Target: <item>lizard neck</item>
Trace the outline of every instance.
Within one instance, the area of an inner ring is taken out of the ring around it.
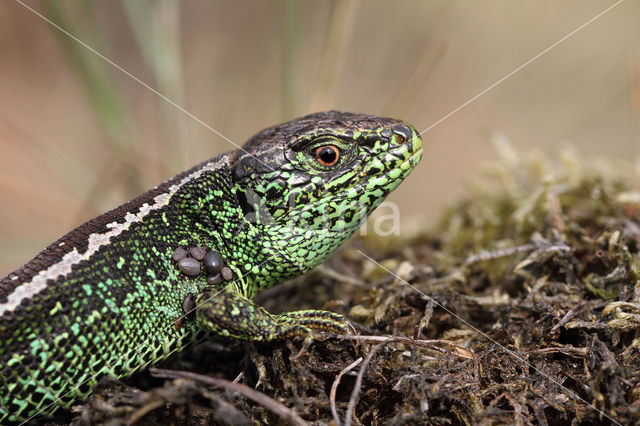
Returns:
[[[230,257],[237,261],[240,257],[248,260],[238,265],[245,276],[242,291],[244,295],[251,298],[261,291],[285,280],[296,277],[309,271],[322,262],[358,228],[341,230],[321,229],[315,229],[308,227],[288,224],[268,223],[255,223],[242,217],[240,221],[242,225],[235,234],[234,238],[229,241],[227,247],[231,249]]]
[[[300,274],[311,268],[301,269],[290,255],[290,249],[283,245],[274,224],[260,224],[244,213],[238,198],[238,189],[235,185],[229,168],[225,166],[213,171],[205,172],[184,186],[174,197],[178,201],[183,217],[174,228],[183,230],[177,245],[188,246],[204,246],[212,248],[221,254],[227,264],[234,272],[234,279],[231,285],[240,293],[251,298],[260,291],[286,279]]]

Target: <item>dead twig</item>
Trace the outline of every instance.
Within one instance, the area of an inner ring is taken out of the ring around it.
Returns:
[[[589,348],[585,347],[577,347],[563,346],[561,347],[551,347],[532,350],[527,352],[530,355],[543,355],[560,353],[571,357],[584,358],[589,352]]]
[[[168,370],[155,368],[151,368],[150,371],[154,377],[177,379],[177,378],[186,379],[203,383],[211,386],[220,387],[226,390],[237,392],[259,404],[290,423],[296,425],[308,425],[303,419],[292,410],[264,394],[248,386],[238,383],[234,383],[224,379],[210,377],[195,373],[184,371]]]
[[[511,256],[518,253],[530,251],[539,247],[535,244],[525,244],[520,246],[514,247],[497,249],[489,251],[487,250],[483,250],[476,254],[471,255],[463,262],[467,265],[478,262],[493,260],[503,257]]]
[[[336,402],[336,393],[341,379],[343,375],[350,371],[362,362],[364,358],[360,357],[358,359],[348,366],[341,371],[336,377],[332,385],[330,393],[330,401],[332,414],[335,422],[336,426],[340,426],[341,424],[337,411]]]
[[[474,356],[473,352],[454,344],[450,341],[441,339],[425,340],[413,339],[401,336],[389,336],[353,335],[339,335],[334,338],[345,340],[353,340],[369,342],[400,343],[427,348],[438,351],[444,352],[442,346],[449,350],[456,355],[466,359],[472,359]]]
[[[164,405],[166,402],[160,399],[156,399],[146,404],[135,412],[126,420],[125,424],[128,426],[134,425],[139,421],[147,414],[155,409],[160,407]]]
[[[552,327],[550,331],[554,332],[563,327],[572,319],[576,316],[587,310],[590,306],[589,302],[583,302],[578,304],[569,310],[557,324]]]
[[[317,269],[317,272],[321,275],[335,280],[341,283],[344,283],[360,287],[372,287],[364,281],[355,277],[350,276],[339,272],[327,267],[322,267]]]
[[[242,380],[244,376],[244,372],[240,372],[233,381],[233,383],[239,383],[241,379]]]
[[[390,337],[373,347],[363,362],[358,374],[349,402],[347,411],[345,417],[345,426],[350,426],[353,413],[362,385],[363,376],[372,358],[378,350],[388,343],[392,343],[394,337]]]

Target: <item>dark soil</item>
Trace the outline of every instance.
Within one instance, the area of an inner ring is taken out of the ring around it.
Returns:
[[[265,399],[282,404],[285,411],[275,415],[273,406],[252,399],[242,390],[226,390],[197,376],[162,379],[163,371],[146,372],[123,382],[104,382],[84,406],[78,407],[71,420],[76,423],[145,424],[274,424],[304,421],[315,424],[344,424],[352,401],[351,424],[539,424],[544,425],[637,424],[640,418],[640,193],[632,191],[631,180],[613,167],[593,167],[568,157],[555,173],[543,160],[515,158],[496,167],[488,176],[499,184],[485,188],[476,183],[472,194],[449,209],[435,229],[415,233],[409,238],[354,238],[323,267],[293,282],[275,287],[257,299],[273,312],[322,307],[347,315],[361,336],[381,336],[376,340],[347,340],[342,337],[324,336],[305,348],[302,340],[257,344],[210,340],[157,366],[163,369],[237,381],[258,391]],[[331,389],[341,372],[361,357],[365,358],[341,377],[333,398]],[[332,397],[337,417],[332,414]]]

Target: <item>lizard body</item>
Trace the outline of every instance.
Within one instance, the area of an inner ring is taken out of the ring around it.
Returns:
[[[345,319],[334,313],[311,310],[272,315],[250,301],[255,294],[279,282],[303,274],[323,261],[358,228],[367,215],[407,176],[422,156],[422,141],[413,127],[402,121],[358,114],[332,112],[309,115],[262,131],[249,140],[242,149],[220,155],[173,178],[133,200],[78,227],[42,251],[35,258],[0,281],[0,422],[21,422],[40,414],[49,415],[86,397],[101,376],[127,377],[181,349],[209,332],[244,340],[273,340],[293,335],[310,336],[313,330],[346,331]],[[177,251],[185,252],[190,246],[219,253],[233,277],[227,280],[211,277],[191,258],[190,269],[175,261]]]

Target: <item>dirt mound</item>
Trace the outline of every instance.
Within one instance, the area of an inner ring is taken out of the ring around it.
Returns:
[[[640,193],[632,191],[632,176],[611,165],[588,165],[566,154],[557,168],[538,158],[513,156],[490,170],[482,181],[495,180],[499,185],[484,186],[475,181],[473,193],[450,208],[435,229],[403,238],[354,238],[321,269],[261,295],[259,300],[273,312],[320,306],[349,316],[359,333],[357,341],[328,335],[306,347],[299,340],[260,345],[210,340],[127,382],[103,384],[87,404],[77,409],[72,421],[83,422],[205,424],[302,423],[377,424],[634,424],[640,417],[640,337]]]

